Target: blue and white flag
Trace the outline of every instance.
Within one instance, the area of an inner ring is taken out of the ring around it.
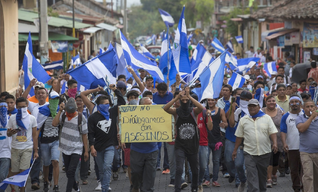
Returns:
[[[25,187],[30,171],[32,168],[34,161],[33,162],[30,168],[18,174],[8,178],[4,179],[0,185],[0,189],[5,190],[6,190],[7,186],[11,184],[11,185],[15,185],[19,187]]]
[[[189,46],[190,43],[191,38],[192,40],[193,35],[192,31],[188,37],[188,38],[187,42]]]
[[[83,86],[87,89],[89,89],[92,82],[93,82],[100,79],[105,79],[106,76],[111,85],[116,83],[116,71],[118,60],[116,53],[113,49],[112,49],[88,61],[82,65],[78,67],[77,68],[67,72],[69,74],[77,81],[79,85]]]
[[[156,60],[155,59],[155,58],[144,46],[140,46],[141,51],[142,49],[142,54],[147,58],[152,61]]]
[[[81,65],[80,55],[79,54],[74,57],[72,57],[71,62],[71,66],[70,64],[69,70],[74,69]]]
[[[260,58],[245,58],[237,60],[237,67],[230,65],[231,69],[241,73],[244,74],[250,70],[257,62],[258,60],[259,62]]]
[[[158,9],[161,16],[165,24],[169,27],[173,27],[174,23],[174,20],[172,16],[167,12],[161,9]]]
[[[45,70],[53,70],[51,69],[55,70],[58,70],[63,69],[64,64],[63,60],[58,60],[60,61],[55,61],[50,63],[44,64],[43,67]]]
[[[261,108],[263,107],[264,96],[264,92],[265,93],[263,88],[258,88],[255,92],[254,98],[258,100]]]
[[[222,53],[225,51],[225,50],[221,42],[216,38],[214,38],[211,44],[215,49]]]
[[[201,90],[202,94],[201,101],[208,98],[218,98],[220,94],[222,87],[224,74],[225,62],[225,54],[223,53],[210,64],[207,69],[203,71],[200,75],[200,79],[202,79],[201,84]]]
[[[116,43],[115,48],[116,46],[116,51],[118,59],[118,63],[116,71],[117,78],[120,75],[127,75],[126,71],[128,72],[126,68],[127,65],[126,62],[123,51],[122,46],[120,44]]]
[[[273,62],[265,63],[264,65],[264,69],[269,77],[271,77],[271,73],[272,75],[275,71],[277,73],[276,63],[275,61]]]
[[[235,36],[235,38],[237,42],[237,43],[242,44],[243,44],[243,40],[242,36]]]
[[[155,45],[156,45],[156,43],[157,37],[154,33],[151,38],[152,40],[152,44]]]
[[[99,55],[101,55],[104,51],[102,48],[99,48]]]
[[[232,90],[235,90],[236,88],[240,88],[244,85],[245,81],[245,78],[239,74],[238,74],[234,72],[228,82],[228,84],[232,86]]]
[[[162,73],[156,63],[150,61],[141,54],[136,50],[134,48],[125,37],[121,32],[121,43],[123,50],[124,55],[126,60],[127,65],[129,65],[134,69],[139,69],[141,68],[145,70],[157,79],[159,82],[164,81],[164,77]]]
[[[23,65],[24,74],[25,90],[29,85],[31,80],[35,78],[40,82],[45,83],[52,78],[48,75],[43,67],[37,60],[34,56],[33,53],[32,45],[32,41],[30,33],[29,34],[28,40],[26,45],[24,57],[22,65]],[[32,96],[34,95],[34,91],[32,87],[29,94]]]
[[[108,47],[106,51],[113,49],[114,49],[114,48],[111,42],[110,42]]]
[[[231,40],[229,40],[226,45],[226,47],[227,47],[229,52],[232,53],[234,52],[233,44],[232,44]]]
[[[183,8],[180,18],[177,30],[175,37],[174,43],[177,45],[176,49],[174,49],[172,50],[175,66],[178,73],[181,72],[187,73],[190,74],[191,72],[191,68],[189,58],[188,46],[187,39],[187,33],[184,15],[185,6]]]
[[[161,55],[159,63],[159,68],[165,76],[166,74],[167,76],[168,68],[171,68],[168,65],[168,54],[169,56],[169,62],[171,65],[171,56],[170,43],[168,39],[168,34],[167,32],[162,41],[161,47],[161,50],[160,55]]]
[[[195,62],[196,63],[191,63],[194,65],[191,65],[192,74],[193,78],[197,79],[204,70],[208,67],[212,60],[212,55],[200,44],[198,44],[196,50],[198,47],[198,51],[196,55],[193,55],[193,57],[196,57]]]

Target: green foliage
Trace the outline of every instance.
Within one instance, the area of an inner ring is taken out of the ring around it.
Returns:
[[[214,1],[212,0],[183,0],[180,2],[186,6],[185,12],[185,16],[187,23],[193,27],[195,27],[196,23],[196,21],[201,21],[203,25],[208,25],[212,16],[212,15],[214,8]]]
[[[225,28],[226,32],[227,32],[232,35],[230,36],[234,36],[238,35],[238,23],[231,20],[231,18],[237,18],[237,15],[242,15],[251,13],[249,8],[247,8],[243,10],[240,8],[236,7],[227,15],[222,17],[222,20],[225,20],[226,22],[227,27]]]
[[[59,17],[59,14],[52,9],[54,8],[48,7],[47,10],[48,16],[57,17]]]
[[[140,1],[142,5],[143,10],[150,12],[156,11],[156,6],[157,8],[156,1],[152,0],[140,0]]]

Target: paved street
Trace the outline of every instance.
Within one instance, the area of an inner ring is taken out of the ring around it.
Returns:
[[[113,192],[129,192],[129,180],[126,176],[122,169],[120,169],[119,174],[119,180],[111,182],[110,186]],[[155,183],[155,191],[160,192],[172,192],[173,188],[168,186],[170,179],[170,175],[165,175],[161,174],[161,171],[157,171]],[[209,191],[230,192],[236,192],[235,183],[229,184],[227,179],[223,177],[221,171],[219,174],[219,182],[221,186],[218,188],[214,187],[210,187],[204,188],[204,191]],[[288,176],[282,178],[278,177],[278,185],[273,187],[272,189],[268,189],[269,192],[289,192],[293,191],[291,187],[291,182],[290,175],[286,175]],[[95,178],[95,174],[93,165],[95,164],[91,160],[91,166],[92,172],[88,179],[89,185],[80,185],[82,192],[89,192],[93,191],[97,185],[96,179]],[[67,179],[66,175],[64,171],[62,171],[62,167],[60,167],[60,175],[59,184],[61,192],[65,192],[64,191],[66,187]],[[27,189],[28,192],[35,191],[31,189],[30,179],[29,178]],[[190,191],[191,187],[189,185],[184,191]],[[41,190],[37,190],[42,192],[43,186],[43,181],[41,184]],[[210,172],[212,172],[212,168],[210,165]]]

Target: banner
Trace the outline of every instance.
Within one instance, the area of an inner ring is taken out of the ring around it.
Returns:
[[[308,23],[304,22],[303,35],[303,47],[305,48],[318,47],[318,41],[317,37],[318,31],[318,23]]]
[[[172,137],[173,133],[172,115],[167,113],[162,109],[163,105],[140,105],[136,106],[132,105],[126,105],[122,106],[119,106],[119,126],[121,137],[121,142],[125,143],[156,142],[171,142],[174,138]]]
[[[61,53],[69,51],[68,50],[68,41],[51,41],[52,50],[55,54],[57,52]]]

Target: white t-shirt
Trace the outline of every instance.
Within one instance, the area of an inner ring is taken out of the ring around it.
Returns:
[[[35,128],[37,127],[37,123],[35,117],[31,115],[30,116],[30,121],[29,128],[26,130],[22,129],[24,128],[19,128],[22,130],[12,136],[12,148],[17,149],[26,149],[33,148],[33,143],[32,132],[33,128]],[[17,129],[18,127],[17,123],[16,122],[16,114],[15,114],[10,117],[8,125],[8,128]]]
[[[7,132],[6,130],[4,131],[0,131],[0,137],[7,137],[5,138],[6,139],[0,140],[0,158],[11,158],[11,144],[12,138],[7,136]],[[0,128],[5,128],[1,126],[1,125],[0,123]],[[8,127],[8,124],[7,125]]]
[[[35,103],[30,101],[29,100],[28,109],[31,113],[31,115],[32,115],[36,118],[37,122],[38,125],[41,121],[41,118],[38,118],[39,111],[39,107],[41,107],[47,104],[49,104],[47,101],[45,104],[41,105],[39,103]],[[42,123],[41,126],[43,123],[42,121]]]
[[[296,120],[299,115],[303,115],[303,114],[302,110],[299,114],[286,113],[282,118],[281,125],[281,132],[287,133],[286,134],[286,143],[288,146],[289,150],[299,150],[300,141],[299,132],[296,126]]]

